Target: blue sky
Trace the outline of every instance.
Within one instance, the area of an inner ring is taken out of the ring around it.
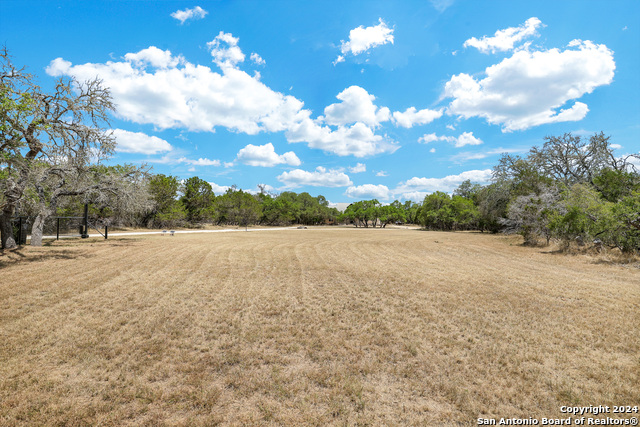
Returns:
[[[110,89],[118,108],[111,123],[119,147],[111,163],[148,163],[155,172],[186,178],[196,175],[212,184],[217,195],[231,185],[254,191],[260,183],[275,192],[290,190],[325,195],[333,204],[377,197],[382,202],[422,198],[435,190],[451,191],[464,179],[486,184],[501,152],[524,153],[533,145],[541,145],[545,136],[570,132],[586,136],[602,131],[611,136],[618,155],[640,152],[640,1],[477,1],[445,0],[396,2],[380,1],[189,1],[48,1],[0,0],[0,40],[10,51],[16,65],[26,65],[46,90],[60,77],[72,76],[84,80],[99,76]]]

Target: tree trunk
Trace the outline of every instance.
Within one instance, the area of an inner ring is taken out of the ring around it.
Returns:
[[[9,207],[5,207],[5,208],[0,216],[0,226],[1,246],[5,249],[9,249],[17,247],[15,239],[13,235],[13,229],[11,225],[11,218],[13,215],[13,206]]]
[[[42,246],[43,229],[45,221],[49,216],[49,212],[40,212],[35,219],[32,227],[31,240],[30,242],[31,246]]]

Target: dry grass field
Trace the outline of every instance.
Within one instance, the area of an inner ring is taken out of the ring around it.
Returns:
[[[517,238],[469,233],[445,233],[390,229],[313,228],[296,230],[178,235],[59,241],[45,248],[26,248],[0,255],[0,425],[474,425],[477,417],[567,417],[559,411],[562,405],[640,405],[640,271],[637,266],[613,264],[594,257],[557,254],[546,248],[522,248]]]

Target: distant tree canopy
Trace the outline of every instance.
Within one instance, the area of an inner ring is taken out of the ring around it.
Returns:
[[[311,225],[333,223],[339,213],[336,209],[328,207],[328,203],[323,196],[314,197],[306,193],[284,192],[276,196],[263,191],[257,194],[248,193],[233,186],[223,194],[215,195],[209,183],[197,177],[190,178],[181,183],[176,176],[152,175],[149,181],[149,191],[155,207],[147,214],[147,225],[158,227],[171,227],[210,223],[220,225],[233,225],[246,226],[254,224],[275,225],[288,225],[296,223]]]
[[[387,205],[383,205],[376,199],[355,202],[349,205],[345,211],[337,217],[339,221],[352,223],[357,227],[376,227],[385,228],[388,224],[401,223],[414,223],[417,218],[418,204],[408,201],[403,204],[397,200]]]

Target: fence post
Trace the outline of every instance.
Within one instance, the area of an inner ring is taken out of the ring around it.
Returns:
[[[60,218],[57,218],[57,227],[56,236],[56,240],[59,240],[59,236],[60,222]]]
[[[88,204],[85,204],[84,207],[84,220],[83,227],[84,225],[83,232],[81,235],[81,238],[87,238],[89,237],[88,232]]]
[[[23,244],[23,236],[22,221],[22,217],[19,217],[18,222],[18,244],[21,245]]]
[[[108,227],[109,226],[105,225],[105,241],[108,237]]]

